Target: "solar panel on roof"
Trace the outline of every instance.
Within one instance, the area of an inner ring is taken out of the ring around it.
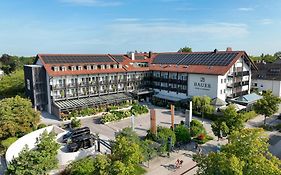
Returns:
[[[124,58],[122,55],[112,55],[117,62],[123,62]]]
[[[81,55],[77,56],[69,55],[44,55],[42,56],[41,56],[43,60],[46,64],[51,64],[68,63],[88,63],[105,62],[113,62],[113,61],[109,56],[105,55]]]

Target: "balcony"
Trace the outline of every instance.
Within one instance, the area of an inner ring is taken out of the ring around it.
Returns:
[[[235,72],[235,76],[248,76],[250,74],[249,71],[243,71],[239,72]]]
[[[80,81],[79,86],[83,87],[88,86],[88,83],[86,82],[81,82]]]
[[[52,89],[64,89],[66,87],[65,84],[54,84],[56,85],[52,85]]]

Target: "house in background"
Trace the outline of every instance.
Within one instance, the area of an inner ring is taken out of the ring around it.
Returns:
[[[271,90],[274,96],[275,95],[281,97],[281,59],[277,59],[275,62],[271,63],[267,63],[263,61],[255,63],[258,69],[259,70],[252,70],[252,89],[260,92],[268,90]]]

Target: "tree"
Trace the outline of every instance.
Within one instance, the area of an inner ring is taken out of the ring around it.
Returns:
[[[281,174],[281,170],[279,168],[281,165],[281,161],[270,153],[268,147],[268,138],[264,133],[263,129],[243,129],[239,131],[233,131],[229,137],[230,142],[226,145],[222,147],[221,152],[217,153],[211,153],[207,155],[196,155],[192,158],[197,162],[198,170],[198,174],[202,175],[221,174],[241,174],[246,175],[259,174],[270,175]]]
[[[176,141],[179,142],[185,143],[190,141],[191,140],[191,136],[188,128],[187,128],[183,125],[180,125],[176,126],[176,127],[174,131],[176,136]]]
[[[192,48],[190,47],[185,46],[185,47],[179,49],[178,52],[192,52]]]
[[[230,104],[224,111],[223,109],[223,117],[221,118],[222,122],[225,122],[229,130],[229,134],[230,133],[235,130],[239,130],[243,128],[244,126],[243,127],[244,118],[242,114],[238,114],[236,110],[234,105]]]
[[[267,91],[263,93],[263,98],[257,101],[254,105],[254,110],[259,114],[264,115],[264,125],[266,125],[266,119],[267,117],[271,117],[273,114],[277,112],[279,108],[279,104],[281,103],[281,99],[278,97],[273,95],[271,91]]]
[[[275,53],[274,56],[275,57],[278,59],[281,59],[281,51],[279,51]]]
[[[94,163],[94,173],[92,174],[99,175],[109,175],[109,173],[111,161],[107,155],[97,155],[94,160],[93,165]]]
[[[24,95],[24,87],[25,89],[24,82],[24,74],[23,70],[19,70],[12,73],[13,74],[3,76],[0,80],[0,98],[15,97],[13,96],[19,95],[23,97]]]
[[[193,106],[195,110],[196,111],[200,113],[201,113],[202,119],[203,121],[203,116],[206,114],[210,114],[214,112],[215,109],[214,108],[211,104],[210,106],[211,100],[211,98],[207,96],[193,96],[192,99]]]
[[[217,120],[213,122],[212,121],[211,126],[212,130],[214,134],[214,135],[218,137],[218,141],[220,137],[227,136],[229,132],[229,129],[225,122],[220,120]]]
[[[214,153],[212,152],[207,155],[202,154],[198,154],[193,157],[193,160],[197,162],[198,169],[197,174],[200,175],[243,175],[243,170],[244,162],[241,162],[238,158],[233,155],[228,155],[225,153]]]
[[[65,170],[64,174],[73,175],[93,175],[94,173],[94,159],[91,157],[87,157],[83,159],[81,159],[79,160],[71,163]]]
[[[36,146],[34,150],[30,150],[26,147],[20,152],[18,157],[13,159],[8,166],[7,170],[8,174],[19,175],[23,175],[27,174],[34,175],[41,174],[45,174],[51,170],[57,167],[58,163],[58,161],[56,157],[57,156],[57,152],[60,146],[59,145],[56,141],[55,134],[51,132],[52,133],[46,133],[48,132],[44,131],[39,138],[36,143]]]
[[[134,165],[140,163],[143,159],[143,158],[140,146],[124,137],[117,137],[115,142],[112,147],[113,160],[119,160],[127,165]]]
[[[32,108],[32,104],[31,104],[30,100],[25,99],[18,96],[11,98],[7,98],[0,101],[0,139],[4,139],[10,137],[15,137],[13,136],[19,137],[34,130],[38,124],[40,120],[40,114]]]

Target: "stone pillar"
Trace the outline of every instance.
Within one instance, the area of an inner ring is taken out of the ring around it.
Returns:
[[[151,127],[150,128],[152,133],[156,135],[157,133],[157,129],[156,118],[156,114],[155,109],[150,109],[150,119]]]
[[[174,131],[174,105],[171,104],[171,127]]]
[[[186,110],[185,115],[185,125],[188,127],[190,127],[190,123],[192,120],[192,101],[190,101],[189,104],[189,110]]]

